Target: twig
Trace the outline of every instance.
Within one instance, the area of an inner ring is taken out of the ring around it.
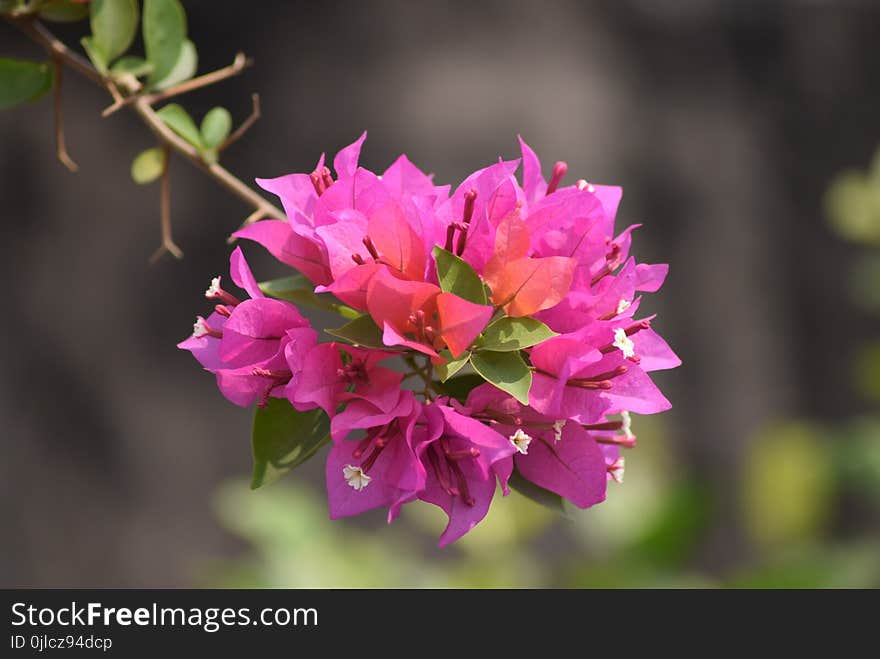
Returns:
[[[162,244],[153,254],[150,259],[150,263],[155,263],[166,252],[172,254],[175,258],[180,259],[183,257],[183,251],[173,242],[170,208],[170,179],[169,175],[170,157],[170,150],[168,146],[163,146],[164,166],[161,178],[160,207]]]
[[[253,207],[264,216],[272,216],[282,220],[286,218],[284,212],[268,202],[260,195],[232,174],[218,163],[207,163],[196,148],[178,136],[162,120],[151,106],[147,103],[144,97],[134,103],[134,109],[155,135],[162,143],[170,147],[207,173],[224,187]]]
[[[54,74],[54,87],[53,94],[54,116],[54,127],[56,146],[56,153],[59,160],[69,171],[74,172],[78,171],[78,166],[69,155],[66,148],[64,129],[62,103],[62,90],[63,68],[61,60],[57,54],[53,54],[52,59]]]
[[[219,184],[261,213],[261,217],[271,216],[282,220],[286,219],[284,212],[217,163],[211,164],[205,162],[198,150],[169,129],[152,108],[147,97],[136,97],[131,106],[157,137],[163,145],[181,155],[204,171]],[[43,25],[29,17],[18,19],[4,15],[5,20],[21,31],[70,68],[107,91],[115,98],[120,96],[112,80],[104,77],[84,58],[73,51],[51,34]]]
[[[243,221],[238,230],[242,229],[269,216],[265,209],[259,208],[253,212]],[[233,244],[237,241],[237,237],[232,234],[227,237],[226,244]]]
[[[259,94],[253,92],[252,97],[252,112],[238,128],[219,146],[218,151],[221,152],[230,146],[243,136],[249,129],[261,116],[261,112]]]
[[[433,381],[433,366],[428,358],[425,366],[422,367],[418,365],[413,355],[404,355],[404,359],[408,366],[413,369],[412,375],[416,375],[421,379],[424,384],[424,390],[420,393],[430,400],[432,391],[436,393],[443,393]]]
[[[119,110],[141,100],[146,101],[149,105],[153,105],[164,100],[211,85],[239,74],[253,63],[243,53],[239,52],[231,65],[186,81],[155,93],[143,95],[134,95],[118,100],[101,112],[103,117],[107,117]]]
[[[105,80],[97,70],[84,58],[70,49],[62,42],[56,38],[40,23],[35,21],[30,17],[18,19],[11,17],[4,16],[4,19],[43,47],[51,54],[58,55],[64,63],[72,68],[77,72],[102,87],[106,87]]]

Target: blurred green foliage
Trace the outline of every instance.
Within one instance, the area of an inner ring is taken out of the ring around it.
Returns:
[[[741,484],[744,520],[752,539],[758,547],[783,548],[795,543],[808,541],[820,535],[827,524],[831,511],[834,482],[833,465],[830,459],[828,444],[823,438],[821,429],[804,422],[784,422],[764,428],[751,442],[744,465]]]
[[[825,195],[825,209],[833,228],[841,237],[855,242],[880,245],[880,150],[878,150],[869,169],[865,171],[854,169],[844,171],[835,177]]]
[[[253,493],[244,480],[225,484],[216,495],[216,510],[222,525],[250,545],[240,558],[202,566],[198,583],[216,587],[560,587],[583,588],[626,587],[848,587],[880,585],[880,535],[829,542],[829,521],[840,492],[854,486],[880,504],[880,426],[875,422],[860,421],[856,450],[835,455],[824,433],[804,423],[783,423],[754,438],[754,451],[742,467],[742,516],[757,552],[746,564],[721,577],[699,568],[699,552],[717,510],[705,487],[676,462],[659,421],[641,418],[640,448],[629,455],[626,484],[610,483],[608,501],[588,511],[573,510],[564,518],[515,493],[497,498],[487,519],[456,545],[442,551],[431,547],[446,521],[442,513],[430,505],[407,505],[400,520],[387,527],[380,515],[355,520],[329,521],[322,492],[290,478]]]

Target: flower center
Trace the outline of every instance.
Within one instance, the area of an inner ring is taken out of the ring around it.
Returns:
[[[562,431],[567,422],[567,419],[560,419],[555,421],[553,425],[554,437],[554,441],[557,442],[562,439]]]
[[[309,177],[317,195],[320,196],[334,183],[330,170],[325,166],[318,170],[317,168]]]
[[[268,379],[268,383],[257,403],[257,407],[264,408],[268,403],[268,399],[273,391],[276,387],[285,385],[292,379],[292,372],[288,370],[270,370],[259,367],[254,367],[251,372],[254,376]]]
[[[237,306],[241,302],[238,298],[226,291],[221,286],[221,279],[219,276],[213,278],[210,285],[205,292],[205,297],[208,299],[215,299],[220,301],[225,305],[232,307]]]
[[[369,454],[363,461],[360,466],[364,473],[369,472],[384,449],[388,444],[392,438],[392,434],[400,429],[399,420],[395,419],[388,424],[383,426],[377,426],[369,429],[366,436],[356,447],[351,456],[356,460],[360,459],[370,450]]]
[[[427,324],[427,317],[424,311],[420,309],[409,315],[408,319],[409,323],[412,328],[411,332],[418,341],[433,347],[437,339],[437,333],[435,329],[432,325]]]
[[[510,435],[509,439],[518,452],[524,455],[528,453],[528,448],[533,438],[522,430],[521,428],[518,428],[514,434]]]
[[[343,467],[343,475],[347,483],[356,491],[360,491],[367,487],[371,481],[373,479],[363,471],[361,467],[348,464]]]
[[[473,214],[477,191],[473,189],[469,189],[464,195],[464,204],[462,222],[452,222],[447,228],[445,247],[446,250],[460,256],[465,249],[468,230]],[[457,230],[459,234],[457,242],[455,240],[455,233]]]
[[[626,358],[630,358],[635,355],[634,348],[634,344],[627,334],[626,330],[623,328],[618,328],[614,330],[614,340],[612,345],[620,350]]]
[[[210,336],[214,338],[222,338],[222,332],[213,328],[202,316],[198,316],[193,326],[193,338],[201,338],[206,336]]]
[[[342,380],[351,385],[368,381],[366,366],[362,360],[354,360],[337,369],[337,376]]]
[[[475,501],[470,493],[466,478],[459,463],[461,460],[479,457],[480,451],[473,447],[462,450],[452,450],[448,436],[443,436],[428,447],[426,454],[442,489],[451,496],[460,498],[466,505],[471,506],[475,505]]]

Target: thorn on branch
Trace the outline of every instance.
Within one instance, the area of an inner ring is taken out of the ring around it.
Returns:
[[[218,151],[222,152],[242,137],[261,116],[261,112],[259,94],[253,92],[252,97],[252,109],[251,113],[245,120],[219,147]]]
[[[53,93],[54,115],[54,126],[56,146],[56,153],[59,160],[70,172],[77,172],[79,168],[69,155],[66,148],[63,119],[62,102],[62,90],[63,68],[62,61],[57,55],[53,55],[52,60],[54,72],[54,88]]]
[[[161,231],[162,241],[160,246],[153,254],[150,258],[150,263],[154,263],[160,259],[166,252],[178,259],[182,259],[183,255],[182,251],[174,242],[172,236],[172,230],[170,210],[170,179],[169,174],[170,150],[168,146],[163,146],[165,159],[165,163],[161,178],[160,204],[161,220]]]

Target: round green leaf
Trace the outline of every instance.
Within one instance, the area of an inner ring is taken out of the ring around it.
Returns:
[[[187,32],[186,13],[178,0],[145,0],[143,14],[143,35],[147,59],[151,62],[154,68],[149,80],[154,83],[162,81],[170,74],[177,64],[186,39]]]
[[[463,368],[469,361],[471,354],[469,351],[465,351],[458,359],[452,359],[449,351],[445,351],[440,355],[446,357],[447,361],[436,366],[436,372],[441,382],[446,382]]]
[[[147,184],[152,182],[159,178],[165,170],[166,162],[165,152],[161,148],[155,147],[142,152],[133,160],[131,168],[131,175],[133,180],[139,184]]]
[[[470,265],[459,257],[444,249],[437,246],[433,249],[440,286],[443,291],[453,293],[469,301],[479,304],[486,305],[486,295],[483,283]]]
[[[202,149],[203,147],[199,130],[192,118],[182,106],[172,103],[161,108],[157,114],[173,131],[197,148]]]
[[[206,114],[201,124],[201,129],[202,140],[205,146],[209,148],[219,147],[227,138],[231,132],[232,122],[232,118],[229,112],[223,107],[215,107]]]
[[[152,66],[144,58],[136,56],[123,56],[112,65],[111,72],[117,74],[128,74],[137,77],[145,76],[152,70]]]
[[[471,359],[471,364],[475,371],[486,380],[498,388],[510,394],[523,404],[528,405],[528,396],[532,381],[532,372],[518,352],[497,352],[483,351],[472,354]]]
[[[163,79],[157,82],[153,85],[157,90],[168,88],[192,78],[196,72],[198,63],[198,55],[194,44],[189,40],[185,40],[176,63],[168,75]]]
[[[70,0],[50,0],[42,5],[38,13],[39,17],[50,22],[75,22],[86,18],[89,14],[89,5],[80,3],[73,2]]]
[[[138,5],[137,0],[94,0],[89,4],[90,12],[90,20],[93,44],[106,56],[108,63],[124,53],[131,45],[137,32],[138,18]]]
[[[82,38],[80,42],[91,62],[100,73],[104,74],[107,72],[109,59],[100,46],[96,42],[94,37],[88,36]]]
[[[27,102],[36,100],[52,88],[53,78],[52,68],[46,63],[16,60],[5,58],[0,58],[0,109],[6,109]]]
[[[480,348],[500,352],[515,351],[525,348],[531,347],[557,335],[557,333],[553,331],[543,323],[532,318],[524,317],[518,318],[504,317],[490,324],[484,331],[480,344]]]

